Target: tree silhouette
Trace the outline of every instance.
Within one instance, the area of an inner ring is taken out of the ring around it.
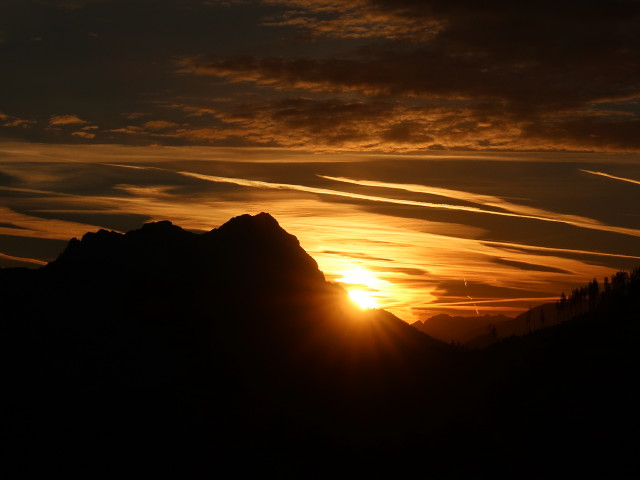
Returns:
[[[493,339],[497,339],[498,337],[497,329],[495,325],[490,323],[488,326],[488,329],[489,333]]]
[[[599,302],[600,290],[598,282],[595,277],[588,285],[588,294],[589,310],[595,309]]]
[[[556,305],[557,309],[557,318],[558,318],[557,322],[559,323],[563,321],[565,316],[566,316],[567,302],[567,297],[566,295],[563,291],[560,296],[560,298]]]

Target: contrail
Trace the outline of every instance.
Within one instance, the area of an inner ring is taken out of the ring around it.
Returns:
[[[611,232],[631,236],[640,237],[640,230],[607,225],[595,220],[580,217],[562,218],[556,218],[538,215],[528,215],[502,211],[485,210],[481,208],[469,206],[436,203],[361,194],[316,187],[293,184],[287,184],[230,177],[215,176],[155,167],[139,167],[173,172],[182,175],[216,183],[226,183],[249,187],[271,189],[290,190],[349,198],[369,201],[456,211],[464,211],[468,212],[534,220],[572,225],[582,228]],[[113,166],[129,167],[115,164],[109,164]]]
[[[475,311],[478,316],[480,315],[478,310],[477,306],[471,296],[468,295],[468,287],[467,283],[466,278],[463,277],[465,288],[466,290],[467,288],[467,297],[472,303],[475,309]]]
[[[132,165],[118,164],[104,163],[103,165],[107,166],[125,168],[133,169],[146,170],[169,170],[163,168],[147,166],[138,166]]]
[[[527,297],[525,298],[517,298],[495,299],[475,300],[472,302],[465,301],[457,302],[444,302],[432,303],[428,304],[430,307],[461,306],[472,304],[477,310],[476,304],[510,303],[514,302],[533,301],[550,301],[557,300],[559,297]]]
[[[640,259],[640,256],[622,254],[599,252],[595,251],[572,249],[553,247],[547,247],[516,243],[507,242],[491,241],[485,240],[487,241],[481,241],[482,244],[494,246],[502,246],[510,248],[539,251],[565,253],[598,256],[612,257],[617,258]]]
[[[523,215],[513,213],[487,210],[476,207],[438,203],[426,202],[404,199],[400,199],[347,192],[337,190],[293,184],[286,184],[229,177],[224,177],[201,174],[183,171],[175,171],[175,173],[218,183],[229,183],[248,187],[291,190],[313,193],[324,195],[328,195],[379,202],[396,204],[414,206],[479,213],[520,218],[526,218],[561,223],[567,223],[559,220],[543,217]],[[636,236],[640,236],[640,231],[634,231]]]
[[[321,178],[346,183],[381,188],[397,189],[417,193],[421,193],[446,197],[499,208],[508,212],[477,209],[484,213],[539,220],[549,222],[562,223],[582,228],[606,231],[634,236],[639,236],[640,231],[626,228],[607,225],[590,218],[553,212],[532,207],[510,203],[499,197],[492,196],[428,186],[411,184],[402,184],[376,181],[349,179],[351,178],[317,175]]]
[[[558,214],[535,208],[511,203],[500,197],[437,187],[422,185],[397,183],[365,180],[319,175],[318,177],[334,181],[365,186],[393,189],[439,196],[495,207],[515,213],[526,215],[551,216],[557,217]],[[571,216],[567,216],[575,220],[583,219],[581,217]]]
[[[0,253],[0,259],[30,263],[42,266],[47,264],[47,262],[42,260],[23,257],[12,256],[7,254]]]
[[[593,171],[582,169],[579,170],[581,171],[590,174],[604,177],[613,179],[630,183],[639,184],[640,186],[640,181],[623,177],[614,176],[603,172]]]

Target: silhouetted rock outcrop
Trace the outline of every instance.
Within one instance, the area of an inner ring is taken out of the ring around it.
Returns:
[[[4,389],[2,423],[7,446],[1,468],[24,474],[142,475],[163,474],[179,475],[254,474],[295,477],[394,476],[416,471],[434,478],[561,478],[592,474],[610,478],[637,475],[638,398],[634,384],[640,362],[637,283],[625,284],[625,294],[602,302],[585,316],[523,336],[498,342],[482,352],[456,348],[423,334],[384,310],[360,311],[348,301],[343,288],[327,282],[315,262],[270,215],[240,216],[207,233],[193,234],[167,222],[152,223],[125,234],[102,230],[71,241],[59,258],[39,270],[1,269],[0,280],[2,375]]]
[[[44,464],[62,470],[115,471],[127,464],[183,469],[228,465],[237,454],[275,469],[282,460],[292,467],[303,465],[325,445],[353,455],[353,447],[379,443],[379,431],[399,434],[413,428],[411,417],[388,407],[400,396],[416,406],[420,397],[410,397],[416,384],[441,375],[437,365],[456,354],[448,346],[419,333],[395,317],[382,311],[359,311],[348,301],[343,288],[326,282],[315,261],[301,248],[297,239],[283,230],[269,214],[239,216],[207,233],[193,234],[167,222],[155,222],[125,234],[101,230],[71,241],[59,258],[39,270],[3,269],[0,273],[0,303],[2,307],[2,345],[8,377],[10,417],[5,419],[11,439],[13,457],[24,459],[24,470],[37,470]]]

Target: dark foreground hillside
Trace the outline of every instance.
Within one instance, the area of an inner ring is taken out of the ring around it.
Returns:
[[[193,234],[167,222],[152,223],[124,235],[103,230],[72,241],[57,260],[38,270],[0,269],[0,290],[3,399],[4,469],[20,474],[148,475],[161,473],[194,476],[258,474],[273,477],[318,478],[356,476],[384,477],[412,473],[431,478],[555,478],[593,473],[616,478],[637,474],[639,422],[635,387],[638,371],[638,298],[628,294],[606,310],[475,353],[455,348],[423,334],[384,311],[360,311],[351,306],[342,289],[325,281],[314,260],[267,214],[237,217],[209,233]]]

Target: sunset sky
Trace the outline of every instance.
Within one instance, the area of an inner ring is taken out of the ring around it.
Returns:
[[[515,314],[592,279],[640,265],[640,1],[634,0],[505,2],[501,1],[373,0],[3,0],[0,9],[0,266],[38,266],[58,256],[70,238],[102,227],[124,232],[164,218],[193,231],[209,230],[242,213],[270,212],[316,260],[328,280],[337,281],[410,322],[443,312],[471,315],[490,313]]]

